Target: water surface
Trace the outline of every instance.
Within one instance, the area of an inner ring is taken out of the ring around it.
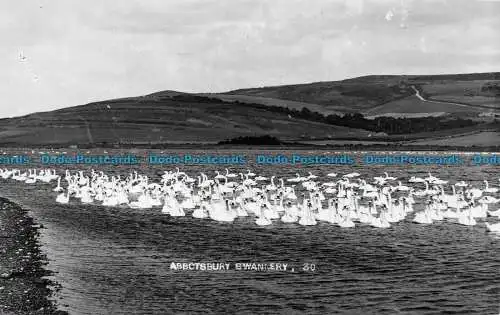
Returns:
[[[500,240],[487,233],[483,221],[471,228],[447,221],[426,225],[411,224],[412,215],[388,229],[378,229],[362,225],[350,230],[324,223],[309,227],[292,224],[275,223],[266,227],[255,226],[252,218],[238,219],[232,224],[196,219],[189,216],[176,218],[161,214],[159,208],[148,210],[103,207],[98,205],[83,205],[73,199],[68,206],[55,203],[56,193],[52,192],[53,185],[29,185],[13,181],[2,181],[0,194],[28,208],[39,223],[43,224],[42,244],[50,260],[48,268],[56,272],[53,278],[63,286],[59,302],[62,308],[73,314],[217,313],[274,314],[278,313],[417,314],[457,313],[468,314],[498,314],[500,295]],[[331,172],[345,173],[358,171],[366,178],[380,175],[384,171],[401,178],[426,175],[428,171],[441,178],[453,182],[463,180],[480,185],[484,178],[498,184],[498,166],[418,166],[412,167],[390,166],[310,166],[300,167],[287,165],[265,166],[250,165],[239,168],[230,167],[232,172],[244,171],[248,168],[266,176],[291,177],[298,171],[304,175],[309,171],[321,177]],[[172,262],[225,262],[285,263],[296,272],[264,271],[179,271],[169,269]],[[176,166],[150,167],[142,166],[136,167],[92,166],[96,170],[125,175],[133,169],[155,178]],[[202,171],[208,174],[225,167],[209,166],[187,166],[181,168],[194,177]],[[211,154],[241,154],[251,157],[259,151],[213,151]],[[316,271],[302,271],[304,264],[314,264]],[[304,151],[300,154],[325,154],[325,152]],[[69,166],[73,169],[88,169],[92,167]],[[200,151],[189,151],[193,154],[208,154]]]

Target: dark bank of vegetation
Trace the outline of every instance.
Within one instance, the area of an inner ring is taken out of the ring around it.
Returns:
[[[459,128],[475,125],[478,123],[468,119],[463,119],[459,118],[453,119],[445,119],[438,117],[404,118],[384,117],[378,117],[374,119],[366,119],[361,113],[350,114],[346,114],[342,116],[336,115],[331,115],[325,116],[319,113],[313,112],[304,107],[298,114],[300,118],[307,119],[313,118],[328,124],[367,130],[375,132],[382,132],[391,135],[409,134]]]
[[[285,143],[281,141],[277,138],[272,136],[266,135],[262,136],[244,136],[218,142],[221,145],[228,144],[251,145],[281,145]]]
[[[389,135],[396,135],[418,133],[460,128],[480,124],[470,119],[454,118],[454,119],[438,117],[405,118],[383,117],[378,117],[374,119],[368,119],[359,113],[340,115],[333,114],[329,115],[325,115],[318,112],[312,111],[305,107],[300,110],[277,106],[272,106],[252,103],[251,104],[235,101],[234,103],[253,107],[268,111],[289,115],[290,117],[329,124],[334,125],[366,130],[374,132],[385,133]],[[176,101],[187,102],[224,103],[221,99],[192,95],[178,95],[171,98]]]
[[[386,143],[369,143],[369,141],[363,144],[357,143],[345,143],[345,139],[339,139],[343,143],[335,144],[332,139],[330,144],[323,144],[305,143],[297,141],[281,141],[280,145],[286,149],[305,150],[361,150],[386,151],[388,150],[397,151],[444,151],[487,152],[498,152],[500,149],[500,145],[484,145],[480,144],[471,146],[467,145],[414,145],[406,143],[400,143],[401,139],[395,140],[389,138],[384,140],[379,139],[378,141],[386,141]],[[54,150],[66,150],[101,149],[105,148],[112,149],[140,149],[144,150],[149,149],[200,149],[211,150],[219,146],[228,145],[230,148],[232,145],[241,146],[247,145],[250,149],[256,144],[240,144],[228,143],[233,139],[214,143],[182,143],[177,144],[167,143],[120,143],[104,142],[80,144],[76,146],[66,143],[59,144],[55,148],[53,144],[44,144],[30,145],[26,147],[13,143],[9,145],[0,144],[0,147],[5,147],[10,149],[29,150],[33,149]],[[262,144],[260,141],[257,145],[264,147],[276,147],[276,144]],[[378,139],[372,139],[373,142]]]

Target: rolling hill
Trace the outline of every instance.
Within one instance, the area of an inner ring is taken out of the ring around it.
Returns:
[[[445,113],[500,111],[500,72],[488,73],[463,74],[449,75],[434,75],[420,76],[416,75],[400,76],[391,75],[367,76],[339,81],[311,83],[307,84],[278,86],[235,90],[218,94],[221,99],[244,102],[252,102],[277,106],[297,106],[296,102],[312,110],[326,114],[337,112],[349,113],[360,112],[372,115],[383,114],[422,113],[447,112]],[[412,86],[418,88],[426,99],[440,101],[441,105],[425,104],[425,108],[417,109],[424,104],[413,97],[415,92]],[[455,105],[446,106],[446,101]],[[466,108],[455,104],[468,105]],[[289,105],[285,101],[292,101]]]
[[[271,135],[284,140],[295,140],[305,138],[367,136],[369,131],[329,125],[322,123],[293,118],[284,113],[269,112],[264,108],[240,104],[228,103],[201,97],[177,94],[170,96],[163,94],[153,94],[148,96],[100,102],[53,111],[0,120],[0,145],[62,145],[100,143],[143,144],[168,143],[214,143],[226,139],[241,136],[250,136]]]
[[[49,112],[36,113],[20,117],[0,119],[0,145],[4,146],[135,145],[216,143],[220,141],[238,137],[267,135],[276,137],[283,141],[301,142],[322,141],[372,141],[429,140],[439,134],[440,139],[449,137],[451,144],[465,126],[469,134],[484,132],[498,132],[497,114],[500,107],[498,84],[500,80],[500,73],[478,74],[427,76],[369,76],[338,81],[237,90],[218,94],[192,94],[168,90],[137,97],[129,97],[70,107]],[[389,131],[407,130],[408,124],[415,126],[409,135],[386,134],[372,127],[384,124]],[[426,117],[432,117],[413,121],[397,121],[394,117]],[[458,117],[468,120],[463,125],[448,122]],[[500,141],[493,136],[484,145],[498,145]],[[351,113],[361,113],[371,120],[348,115]],[[426,126],[439,126],[436,131]],[[365,123],[373,126],[366,128]]]

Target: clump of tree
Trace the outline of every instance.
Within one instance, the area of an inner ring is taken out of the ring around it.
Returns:
[[[325,115],[321,113],[313,111],[305,107],[300,110],[287,108],[282,106],[273,106],[235,101],[234,104],[239,104],[252,107],[258,109],[288,115],[292,117],[311,121],[320,122],[328,124],[366,130],[374,132],[382,132],[391,135],[409,134],[423,132],[430,132],[472,126],[480,123],[470,119],[442,117],[397,118],[391,117],[378,117],[374,119],[367,119],[360,113],[350,113],[342,115]],[[229,103],[216,98],[192,95],[180,95],[173,97],[174,100],[182,102],[193,102],[218,103],[229,104]]]
[[[220,141],[218,144],[234,144],[255,145],[281,145],[282,143],[279,139],[273,136],[268,135],[265,135],[261,136],[243,136],[227,140]]]
[[[463,119],[459,118],[453,119],[444,119],[440,117],[401,118],[387,117],[378,117],[374,119],[365,119],[362,114],[356,113],[354,114],[347,114],[343,116],[335,115],[330,115],[326,117],[326,121],[328,124],[339,125],[347,127],[363,129],[376,132],[383,132],[389,134],[409,134],[421,132],[427,132],[466,127],[478,124],[470,119]]]
[[[440,117],[401,118],[387,117],[378,117],[374,119],[367,119],[360,113],[349,113],[342,116],[334,114],[325,116],[320,113],[313,112],[304,107],[301,111],[296,111],[292,113],[293,117],[322,122],[328,124],[366,130],[376,132],[383,132],[389,134],[408,134],[422,132],[427,132],[467,127],[478,123],[470,119],[454,118],[456,119],[448,119]]]

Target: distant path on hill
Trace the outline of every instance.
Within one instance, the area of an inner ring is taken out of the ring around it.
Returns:
[[[413,85],[410,87],[416,92],[415,96],[420,100],[424,102],[434,103],[441,104],[449,104],[463,107],[472,108],[482,108],[490,110],[495,110],[495,108],[479,105],[474,105],[458,103],[446,101],[441,101],[425,99],[420,93],[420,91]]]

